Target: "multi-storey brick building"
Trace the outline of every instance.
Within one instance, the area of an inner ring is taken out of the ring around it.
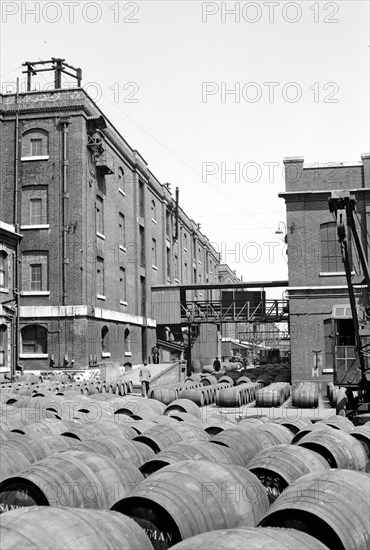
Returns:
[[[338,372],[349,372],[354,366],[354,332],[344,267],[337,235],[336,222],[329,210],[328,199],[334,190],[349,190],[357,200],[355,222],[366,256],[370,258],[370,154],[363,154],[360,162],[350,164],[304,165],[304,158],[288,158],[284,160],[286,192],[279,195],[286,201],[289,284],[289,297],[292,374],[293,382],[311,379],[324,382],[332,380],[334,365]],[[368,299],[367,289],[358,284],[355,289],[359,315],[364,315],[363,305]],[[356,249],[350,242],[350,253],[353,274],[360,275],[362,271]]]
[[[23,237],[20,253],[20,320],[21,338],[20,363],[26,368],[44,368],[50,365],[84,366],[106,360],[135,364],[148,360],[151,348],[157,342],[156,321],[152,315],[151,286],[157,284],[200,283],[217,282],[218,255],[197,225],[178,207],[168,185],[161,184],[151,172],[142,156],[130,147],[114,126],[81,88],[71,90],[63,89],[0,96],[1,165],[0,218],[8,223],[14,223],[14,210]]]
[[[14,372],[17,361],[16,357],[18,348],[17,331],[17,311],[18,303],[16,289],[17,279],[16,274],[17,248],[21,238],[20,234],[16,232],[14,225],[8,224],[0,221],[0,379],[5,373]]]

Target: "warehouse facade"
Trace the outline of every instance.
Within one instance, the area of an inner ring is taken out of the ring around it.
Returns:
[[[279,194],[286,202],[289,286],[288,291],[289,296],[292,382],[314,380],[320,382],[333,381],[334,367],[344,375],[355,369],[353,324],[344,267],[337,235],[336,221],[329,210],[328,201],[332,191],[349,190],[357,202],[355,217],[356,227],[366,255],[370,259],[370,154],[363,154],[360,162],[348,164],[342,163],[329,163],[325,165],[304,165],[304,158],[285,158],[285,192]],[[364,285],[358,284],[355,288],[356,300],[360,319],[366,317],[365,305],[368,301],[368,293]],[[354,277],[363,274],[355,246],[349,241],[352,270]]]
[[[106,360],[135,364],[150,360],[151,349],[157,341],[156,322],[152,315],[151,285],[168,284],[217,282],[218,255],[196,223],[187,216],[171,193],[170,186],[161,184],[149,169],[147,163],[138,151],[132,149],[84,91],[79,88],[71,90],[63,89],[0,96],[1,155],[0,220],[13,224],[15,211],[19,230],[23,236],[20,248],[19,286],[20,296],[20,363],[25,368],[41,369],[51,366],[79,367],[92,366]]]

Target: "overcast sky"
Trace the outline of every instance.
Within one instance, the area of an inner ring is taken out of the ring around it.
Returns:
[[[329,2],[207,2],[195,1],[11,2],[3,0],[1,8],[1,75],[3,92],[21,73],[22,62],[61,57],[83,71],[83,86],[132,147],[139,150],[158,179],[180,189],[180,204],[187,214],[197,222],[227,263],[245,280],[284,279],[288,276],[283,243],[275,232],[279,222],[285,220],[285,203],[277,194],[284,190],[283,157],[301,155],[309,163],[361,161],[361,153],[369,151],[369,5],[367,1]],[[43,87],[52,77],[47,73],[38,81]]]

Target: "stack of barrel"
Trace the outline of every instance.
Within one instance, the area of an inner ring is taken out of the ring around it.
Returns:
[[[193,401],[181,397],[166,405],[154,399],[105,393],[87,396],[74,392],[58,395],[39,396],[12,394],[2,391],[0,395],[2,403],[0,428],[1,446],[0,521],[2,550],[19,548],[141,550],[227,548],[244,549],[273,548],[319,550],[362,550],[369,547],[369,466],[370,426],[355,427],[348,419],[335,415],[314,424],[303,418],[284,418],[274,423],[263,417],[245,418],[238,422],[231,414],[210,413],[207,418]]]
[[[261,389],[256,392],[256,407],[279,407],[289,398],[290,394],[290,384],[283,382],[275,382]]]
[[[302,382],[293,387],[292,394],[292,406],[299,408],[318,408],[318,388],[316,383],[310,382]]]

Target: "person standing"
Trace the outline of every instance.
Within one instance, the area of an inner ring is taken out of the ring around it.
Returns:
[[[152,354],[153,364],[159,364],[159,350],[156,345],[152,348]]]
[[[221,364],[217,356],[215,360],[213,363],[214,372],[215,371],[219,371],[221,368]]]
[[[148,396],[149,388],[149,384],[151,376],[150,370],[146,363],[144,363],[140,369],[139,376],[140,378],[142,395],[143,397],[147,397]]]

